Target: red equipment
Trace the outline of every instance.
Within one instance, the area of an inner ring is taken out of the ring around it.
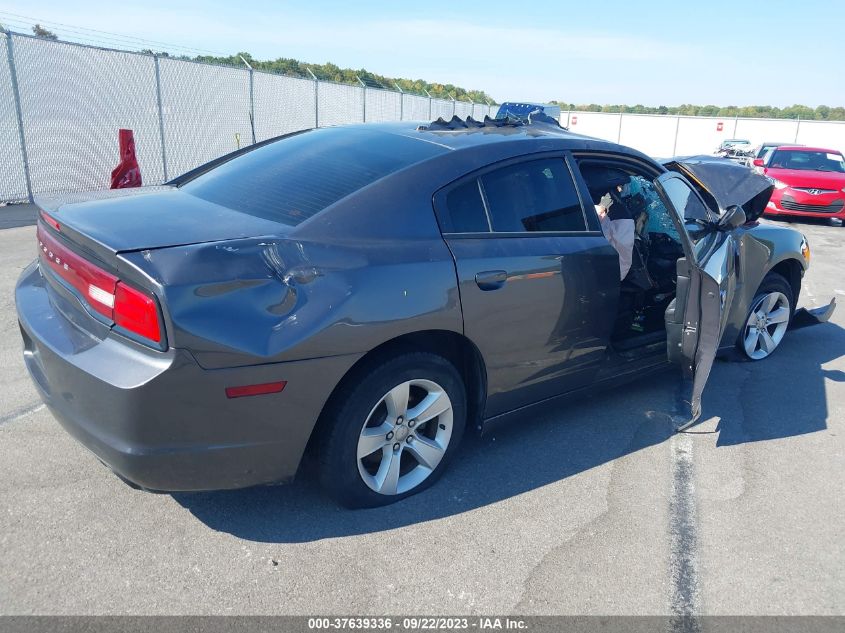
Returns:
[[[142,186],[142,182],[140,170],[136,157],[135,144],[132,130],[124,129],[119,129],[120,164],[111,172],[111,189],[138,187]]]

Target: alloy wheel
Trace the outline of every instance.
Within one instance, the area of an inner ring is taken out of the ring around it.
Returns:
[[[788,327],[791,308],[788,298],[782,293],[776,291],[765,294],[756,301],[748,317],[743,334],[743,348],[748,357],[754,360],[759,360],[767,357],[777,348],[784,336]]]
[[[357,447],[358,473],[369,488],[382,495],[395,495],[407,492],[418,486],[433,473],[443,458],[449,445],[453,428],[453,405],[445,389],[433,381],[416,378],[397,385],[382,397],[367,417],[360,434]]]

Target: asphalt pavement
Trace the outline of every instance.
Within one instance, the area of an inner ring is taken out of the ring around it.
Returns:
[[[24,368],[13,296],[14,281],[36,252],[33,226],[0,230],[0,574],[0,614],[620,614],[844,615],[845,607],[845,305],[839,307],[831,323],[790,332],[774,356],[760,363],[716,362],[704,398],[704,422],[685,434],[673,434],[668,416],[675,403],[675,380],[671,372],[525,419],[489,437],[468,439],[442,481],[422,494],[386,508],[362,511],[340,509],[324,496],[307,471],[292,485],[216,493],[159,495],[130,489],[66,434],[41,405]],[[845,304],[845,230],[818,224],[794,224],[809,237],[813,257],[800,303],[815,307],[834,297]]]

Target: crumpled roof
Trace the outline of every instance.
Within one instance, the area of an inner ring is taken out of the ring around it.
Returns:
[[[461,130],[475,128],[487,128],[518,127],[527,125],[544,124],[553,125],[558,128],[565,130],[556,119],[547,115],[539,109],[529,114],[527,122],[509,115],[503,118],[492,118],[487,115],[480,121],[468,115],[465,120],[455,115],[448,121],[441,117],[427,125],[422,125],[417,128],[418,131],[434,131]]]

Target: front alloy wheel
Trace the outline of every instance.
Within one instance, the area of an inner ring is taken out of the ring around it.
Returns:
[[[788,327],[791,315],[791,307],[789,299],[784,293],[777,291],[771,291],[756,299],[746,322],[743,334],[743,348],[747,356],[753,360],[761,360],[773,353],[783,338]]]

